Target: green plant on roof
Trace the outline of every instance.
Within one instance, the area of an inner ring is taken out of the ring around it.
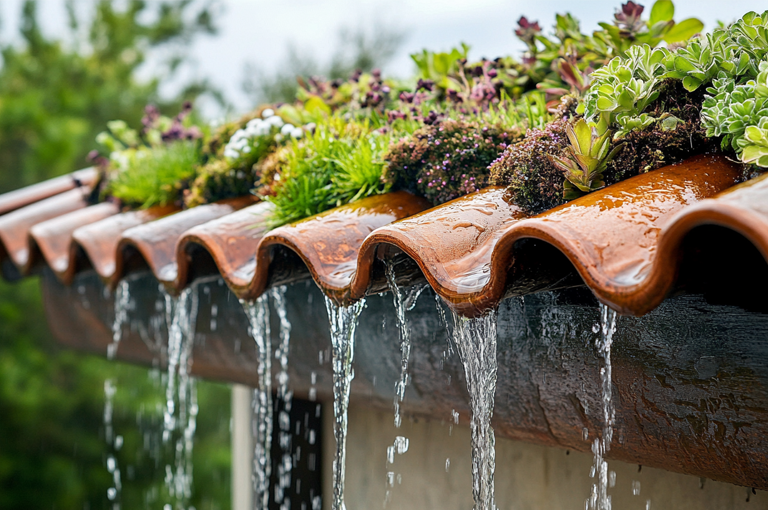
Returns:
[[[732,148],[747,164],[761,161],[760,151],[763,146],[763,138],[759,132],[766,127],[764,122],[768,114],[768,62],[764,61],[759,64],[759,73],[755,79],[742,84],[737,84],[734,78],[723,73],[713,81],[707,92],[712,94],[705,99],[701,114],[702,121],[708,137],[722,137],[722,148]]]
[[[742,162],[749,164],[754,164],[763,168],[768,168],[768,117],[763,117],[757,126],[750,126],[746,128],[742,148],[741,158]]]
[[[385,165],[381,156],[388,142],[386,135],[372,135],[374,128],[369,122],[349,122],[339,117],[331,117],[325,122],[318,124],[316,130],[301,140],[295,140],[288,146],[281,172],[275,175],[274,195],[263,197],[275,205],[272,225],[277,226],[304,218],[367,196],[384,193],[390,189],[383,179]]]
[[[695,18],[689,18],[676,23],[673,18],[675,10],[673,2],[669,0],[657,0],[651,8],[650,16],[647,20],[641,19],[645,7],[632,1],[623,4],[620,10],[616,12],[612,23],[602,22],[598,24],[603,30],[595,32],[594,37],[603,42],[613,50],[613,54],[619,56],[624,55],[632,46],[646,44],[654,47],[663,42],[670,44],[685,41],[703,29],[703,23]]]
[[[171,203],[180,199],[182,190],[195,174],[195,170],[200,158],[200,145],[198,141],[203,135],[198,127],[190,125],[188,116],[191,111],[191,104],[187,103],[175,118],[163,117],[154,106],[147,106],[142,122],[145,127],[140,132],[131,128],[121,120],[107,122],[108,131],[99,134],[96,140],[108,154],[108,158],[99,157],[97,153],[91,154],[91,158],[100,162],[106,176],[106,193],[119,199],[126,205],[137,207],[146,207]]]
[[[592,74],[592,86],[584,101],[584,115],[596,128],[600,135],[618,127],[615,137],[619,138],[630,131],[644,129],[657,120],[642,112],[659,96],[657,88],[665,71],[664,60],[670,53],[664,48],[653,49],[648,45],[630,47],[625,57],[614,58],[610,63]]]
[[[622,148],[621,143],[611,149],[611,132],[606,132],[599,136],[594,134],[592,129],[583,118],[567,126],[566,131],[570,144],[566,149],[563,156],[549,155],[550,161],[563,172],[566,180],[564,184],[564,199],[570,200],[605,186],[603,175],[607,165]]]
[[[463,64],[460,62],[467,59],[468,54],[470,47],[462,42],[459,48],[453,48],[447,52],[433,52],[425,49],[419,53],[415,53],[410,55],[416,66],[417,70],[417,74],[416,78],[424,80],[430,80],[443,90],[450,89],[450,76],[455,75]]]

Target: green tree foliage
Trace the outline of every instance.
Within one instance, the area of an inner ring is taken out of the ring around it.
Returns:
[[[211,6],[199,6],[191,0],[158,2],[95,0],[93,15],[84,27],[76,17],[74,5],[70,3],[69,35],[66,41],[49,38],[42,31],[38,21],[36,0],[26,0],[23,5],[21,29],[23,44],[9,44],[0,48],[2,63],[0,70],[0,169],[0,193],[86,166],[85,157],[95,146],[95,138],[109,120],[122,119],[133,125],[139,124],[145,104],[162,103],[158,93],[160,78],[141,81],[136,73],[147,60],[147,53],[161,48],[169,56],[157,71],[157,76],[170,79],[183,60],[179,53],[182,46],[199,34],[214,34]],[[192,98],[207,89],[206,83],[192,83],[168,107],[177,109],[182,99]]]
[[[144,451],[144,432],[159,429],[162,418],[156,406],[163,398],[157,378],[149,378],[147,370],[61,350],[53,342],[44,317],[38,282],[32,278],[13,284],[0,280],[0,508],[49,509],[108,508],[106,494],[112,480],[105,466],[108,449],[103,437],[104,380],[111,377],[117,386],[113,421],[116,433],[124,436],[124,445],[116,455],[123,475],[122,508],[146,508],[149,501],[151,508],[161,508],[165,498],[163,480],[167,452]],[[207,90],[205,83],[191,83],[176,99],[160,102],[158,90],[163,81],[172,77],[183,61],[181,50],[196,36],[214,33],[213,6],[191,1],[93,0],[87,13],[77,6],[87,23],[82,23],[75,13],[74,2],[69,3],[70,20],[67,40],[50,39],[39,27],[36,1],[28,0],[23,5],[20,43],[0,46],[0,193],[86,166],[85,155],[96,146],[95,137],[111,119],[122,118],[137,126],[149,102],[177,111],[183,101]],[[198,385],[200,408],[194,458],[195,492],[190,503],[199,509],[229,508],[229,390],[224,386],[202,382]],[[167,57],[155,69],[157,78],[141,80],[137,73],[143,64],[159,50]]]

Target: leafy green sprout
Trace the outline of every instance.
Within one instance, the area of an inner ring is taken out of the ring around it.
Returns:
[[[564,157],[549,154],[550,161],[563,172],[566,180],[564,184],[564,199],[569,200],[574,199],[586,193],[592,192],[605,186],[603,173],[607,165],[618,153],[622,148],[622,144],[617,145],[611,150],[611,132],[607,131],[600,135],[595,135],[592,129],[584,119],[579,119],[576,123],[567,125],[566,131],[570,144],[566,149]]]

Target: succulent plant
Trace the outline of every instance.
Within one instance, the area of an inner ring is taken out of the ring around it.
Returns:
[[[628,50],[626,57],[616,57],[607,65],[599,69],[592,74],[593,83],[584,101],[584,115],[597,129],[600,136],[618,125],[619,129],[615,135],[619,138],[631,130],[642,129],[653,123],[655,119],[643,113],[647,106],[658,97],[657,87],[661,80],[665,70],[663,61],[670,54],[666,49],[660,48],[653,49],[649,45],[633,46]]]
[[[746,129],[750,126],[757,126],[764,117],[768,116],[768,62],[760,62],[759,67],[760,72],[756,78],[743,84],[737,84],[735,79],[722,71],[707,90],[710,95],[704,101],[701,113],[702,122],[709,137],[722,137],[722,146],[731,148],[740,154],[747,142],[744,136]]]
[[[768,117],[763,117],[757,126],[750,126],[746,128],[744,138],[742,145],[741,161],[748,164],[755,164],[760,167],[764,168],[768,168]]]
[[[570,144],[561,156],[552,154],[548,155],[551,162],[564,173],[566,181],[564,185],[564,199],[570,200],[605,186],[603,172],[607,165],[622,148],[622,144],[618,144],[611,149],[611,132],[607,131],[598,137],[583,118],[572,124],[567,124],[566,131]]]

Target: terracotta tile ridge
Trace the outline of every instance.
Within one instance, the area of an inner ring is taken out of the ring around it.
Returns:
[[[30,235],[42,257],[58,278],[65,284],[71,283],[77,268],[77,246],[72,237],[73,232],[79,228],[112,216],[119,212],[118,205],[111,203],[105,202],[71,212],[55,218],[36,224],[31,228]]]
[[[233,292],[239,297],[245,296],[256,271],[256,254],[262,238],[269,229],[268,222],[274,206],[268,202],[259,202],[221,217],[199,225],[186,231],[178,241],[176,249],[176,259],[178,263],[178,272],[175,284],[178,289],[188,285],[195,262],[195,251],[199,248],[204,250],[210,255],[222,277]]]
[[[430,206],[429,202],[406,191],[396,191],[390,193],[368,197],[273,230],[263,237],[257,249],[255,273],[247,288],[242,290],[240,298],[255,299],[267,288],[270,275],[269,271],[275,249],[282,247],[295,252],[305,264],[313,279],[326,295],[339,302],[347,302],[350,298],[350,285],[357,268],[359,251],[366,237],[377,228],[421,212]]]
[[[122,277],[131,270],[130,264],[135,263],[148,266],[158,280],[172,293],[178,292],[179,288],[177,284],[178,264],[176,258],[176,245],[185,232],[191,228],[231,213],[253,203],[256,197],[247,196],[224,200],[180,211],[150,222],[127,229],[122,234],[116,250],[115,269],[108,286],[114,288]]]
[[[86,207],[87,203],[87,196],[90,190],[86,188],[75,188],[16,210],[0,217],[0,261],[8,257],[21,275],[28,274],[37,261],[39,253],[33,239],[30,236],[30,231],[34,225]]]
[[[0,195],[0,215],[6,214],[51,197],[79,187],[91,188],[98,181],[99,173],[96,168],[87,168],[67,174]]]
[[[414,259],[431,285],[455,310],[465,315],[476,315],[496,306],[504,296],[509,269],[516,263],[516,243],[526,238],[548,243],[564,254],[584,281],[601,301],[626,314],[644,314],[663,300],[667,292],[653,295],[653,281],[650,277],[654,261],[659,268],[670,268],[657,253],[660,233],[678,212],[695,203],[733,186],[740,178],[740,168],[721,156],[706,155],[692,158],[682,163],[637,176],[585,196],[532,218],[527,218],[519,210],[503,211],[499,206],[489,216],[505,215],[500,221],[486,220],[478,223],[476,213],[462,223],[460,210],[473,209],[471,203],[478,202],[477,210],[483,210],[483,204],[494,200],[501,207],[502,192],[485,190],[376,231],[367,239],[361,255],[360,269],[352,286],[354,298],[360,297],[367,285],[364,268],[369,267],[377,244],[392,244]],[[673,275],[665,274],[668,287],[673,283]],[[441,238],[450,234],[451,240],[441,245]],[[645,309],[640,303],[649,303],[652,308]],[[520,250],[536,249],[520,246]]]
[[[117,248],[122,234],[130,228],[147,223],[179,211],[179,207],[172,205],[167,205],[123,212],[78,228],[72,234],[74,250],[86,258],[99,276],[106,282],[114,276],[116,265]]]

